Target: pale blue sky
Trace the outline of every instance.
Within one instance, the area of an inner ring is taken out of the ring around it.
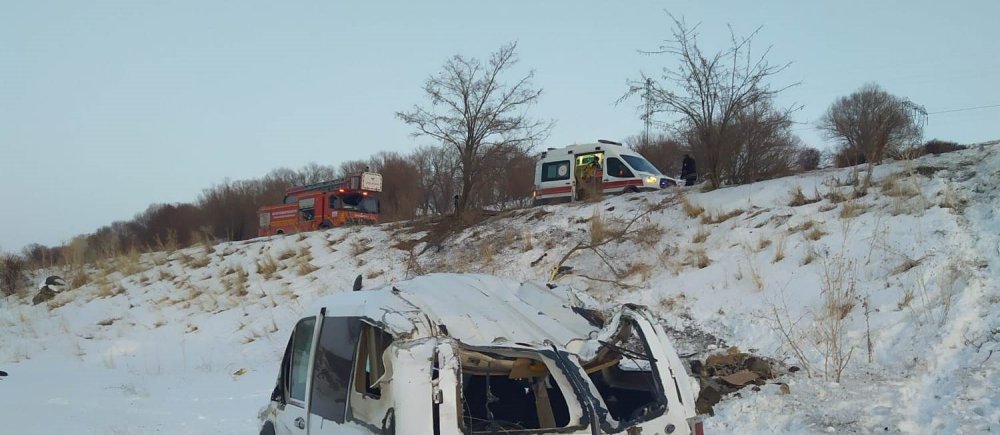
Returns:
[[[667,11],[700,23],[705,48],[718,48],[728,39],[727,24],[744,34],[762,25],[758,46],[774,45],[771,60],[795,62],[776,82],[804,82],[781,97],[780,104],[803,103],[795,119],[806,124],[796,130],[809,145],[828,146],[810,127],[834,99],[870,81],[925,106],[931,112],[1000,103],[999,1],[813,1],[619,2],[551,1],[460,2],[88,1],[0,0],[0,210],[0,250],[17,250],[29,242],[55,244],[144,210],[149,203],[193,201],[202,189],[220,181],[260,176],[279,166],[297,167],[312,161],[326,165],[365,157],[379,150],[406,151],[425,141],[409,138],[410,129],[394,118],[394,112],[424,101],[420,85],[453,53],[484,57],[506,42],[518,40],[522,72],[533,67],[544,96],[530,114],[558,122],[546,146],[629,136],[642,130],[632,104],[615,106],[614,101],[626,91],[626,79],[673,62],[670,58],[640,55],[638,49],[654,49],[669,33]],[[926,136],[971,143],[1000,137],[1000,108],[931,115]]]

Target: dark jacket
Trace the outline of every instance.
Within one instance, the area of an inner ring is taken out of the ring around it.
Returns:
[[[689,156],[685,156],[682,162],[681,175],[681,179],[696,178],[697,175],[696,164],[694,159]]]

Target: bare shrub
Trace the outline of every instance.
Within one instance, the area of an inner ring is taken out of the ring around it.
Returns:
[[[26,279],[25,275],[26,261],[18,255],[3,255],[0,259],[0,290],[2,294],[8,296],[16,294],[20,289],[24,288]]]
[[[819,167],[821,159],[821,152],[817,149],[810,147],[801,147],[798,151],[796,158],[798,167],[800,171],[811,171],[816,169]]]
[[[824,263],[824,268],[821,281],[821,290],[824,297],[823,309],[816,323],[818,336],[819,350],[824,358],[824,375],[839,383],[843,372],[849,362],[855,347],[846,341],[847,320],[859,300],[857,294],[853,262],[838,257]]]

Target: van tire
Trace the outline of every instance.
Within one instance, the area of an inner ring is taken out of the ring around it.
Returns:
[[[275,435],[275,433],[273,425],[270,421],[267,421],[263,426],[260,431],[260,435]]]
[[[627,194],[630,193],[638,193],[639,191],[639,189],[637,187],[633,186],[629,186],[624,189],[623,193]]]

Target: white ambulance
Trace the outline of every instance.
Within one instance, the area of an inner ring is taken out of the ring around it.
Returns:
[[[533,198],[534,205],[541,205],[582,200],[586,195],[636,192],[646,190],[657,190],[680,184],[678,179],[664,175],[645,158],[617,142],[599,139],[598,143],[571,145],[561,149],[550,148],[542,154],[536,165]]]

